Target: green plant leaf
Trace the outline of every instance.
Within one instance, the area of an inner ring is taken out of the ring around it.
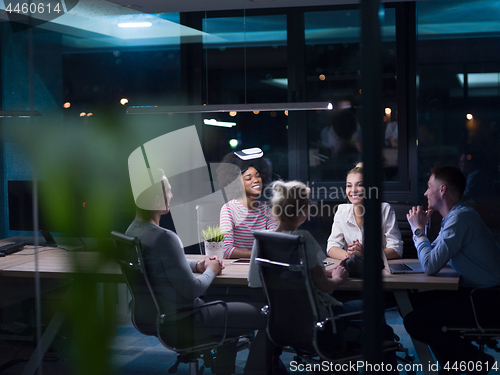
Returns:
[[[220,226],[216,225],[217,226],[209,226],[203,229],[202,230],[202,234],[205,241],[210,242],[221,242],[224,240],[225,234],[221,229]]]

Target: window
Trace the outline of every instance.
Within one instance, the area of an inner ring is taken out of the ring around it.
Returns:
[[[432,165],[450,165],[459,166],[467,177],[467,187],[464,199],[475,208],[496,236],[500,238],[500,230],[497,217],[499,198],[498,189],[500,158],[500,53],[498,46],[500,39],[500,9],[496,1],[442,1],[438,2],[417,2],[418,25],[418,145],[419,167],[419,198],[425,203],[423,196]]]
[[[229,109],[231,104],[272,103],[287,102],[287,23],[285,14],[249,16],[242,10],[240,16],[204,18],[203,23],[204,38],[203,43],[203,52],[206,71],[206,85],[202,94],[203,102],[207,104],[226,104]],[[205,125],[203,129],[203,147],[208,160],[219,163],[224,155],[232,151],[254,147],[262,148],[266,157],[271,161],[275,177],[288,178],[288,115],[283,111],[270,112],[258,110],[258,105],[255,112],[223,113],[205,113],[203,119],[214,119],[218,121],[236,123],[229,128]]]
[[[356,9],[313,12],[305,12],[306,66],[306,78],[307,96],[309,101],[331,101],[334,105],[334,112],[308,113],[307,119],[308,129],[308,160],[309,180],[324,182],[344,181],[346,173],[362,158],[363,143],[360,119],[360,114],[362,110],[360,38],[360,11]],[[384,125],[384,138],[379,140],[383,147],[384,181],[399,181],[398,143],[397,94],[395,8],[386,8],[382,27],[383,43],[383,100],[385,108]]]

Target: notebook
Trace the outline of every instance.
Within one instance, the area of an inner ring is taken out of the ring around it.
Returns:
[[[393,263],[389,264],[384,251],[382,251],[382,257],[384,264],[384,269],[388,272],[392,274],[411,273],[424,273],[423,267],[418,260],[404,263]]]

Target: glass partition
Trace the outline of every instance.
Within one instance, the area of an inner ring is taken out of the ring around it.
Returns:
[[[309,179],[313,181],[329,182],[344,181],[346,172],[362,159],[363,143],[360,120],[362,98],[360,61],[360,11],[355,9],[305,13],[306,63],[306,80],[308,100],[315,101],[331,101],[334,105],[334,112],[308,113],[308,155]],[[384,120],[384,138],[378,140],[383,146],[384,181],[399,180],[397,102],[396,43],[395,8],[386,8],[382,19],[383,77],[383,102],[385,107]]]
[[[496,1],[442,1],[438,2],[417,2],[418,28],[418,117],[419,197],[425,204],[424,191],[433,165],[450,165],[459,166],[467,177],[466,200],[478,210],[491,229],[499,233],[497,214],[499,199],[498,187],[500,159],[500,62],[500,26],[498,22],[500,10]]]
[[[287,23],[285,14],[258,16],[248,16],[245,11],[238,11],[239,16],[221,17],[206,17],[203,21],[203,50],[206,79],[202,95],[205,104],[226,104],[229,109],[231,104],[272,103],[287,102]],[[275,174],[285,180],[288,176],[288,141],[287,132],[288,126],[287,113],[262,111],[256,106],[254,112],[212,113],[203,114],[203,120],[216,120],[220,122],[233,123],[230,127],[203,125],[203,146],[208,160],[219,163],[227,152],[259,146],[264,152],[264,156],[270,160]]]

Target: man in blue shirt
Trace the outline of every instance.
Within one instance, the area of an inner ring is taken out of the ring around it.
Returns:
[[[483,362],[482,371],[469,371],[468,374],[486,374],[494,361],[493,357],[482,353],[468,341],[451,332],[443,332],[442,327],[472,326],[474,322],[474,315],[469,295],[472,288],[487,288],[500,285],[500,251],[493,236],[476,211],[461,201],[466,184],[466,178],[459,169],[454,167],[434,167],[425,194],[428,201],[428,210],[424,211],[420,206],[412,208],[407,215],[414,237],[414,243],[418,253],[418,257],[427,275],[436,275],[448,262],[460,275],[460,288],[457,292],[437,291],[418,293],[411,297],[414,310],[405,317],[404,322],[407,332],[413,337],[429,345],[442,367],[440,374],[451,373],[464,373],[452,365],[465,361]],[[491,324],[497,323],[497,317],[500,312],[500,298],[491,298],[492,294],[476,292],[478,297],[474,301],[479,314],[483,320]],[[433,211],[438,211],[443,219],[438,237],[431,244],[425,233],[425,228]]]

